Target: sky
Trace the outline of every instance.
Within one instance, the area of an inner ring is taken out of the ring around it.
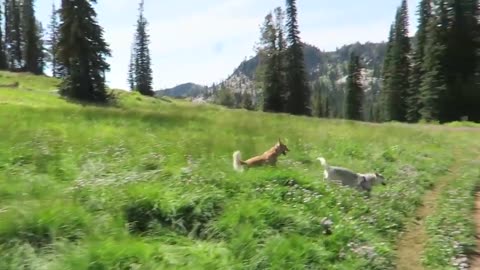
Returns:
[[[210,85],[226,79],[242,61],[254,55],[254,48],[260,37],[259,27],[263,22],[266,14],[278,6],[285,7],[285,0],[185,0],[181,1],[165,0],[145,0],[145,16],[149,22],[150,48],[152,62],[154,89],[170,88],[182,83],[191,82],[204,85]],[[401,0],[297,0],[298,18],[301,40],[317,47],[323,51],[331,51],[346,44],[357,42],[378,42],[385,41]],[[104,29],[104,36],[112,52],[112,57],[107,59],[111,69],[107,74],[107,84],[114,88],[127,89],[127,73],[131,48],[138,12],[138,0],[100,0],[94,7],[98,15],[97,20]],[[60,5],[60,0],[36,0],[36,16],[46,28],[52,9],[52,4]],[[410,23],[410,35],[414,34],[417,25],[416,8],[419,0],[408,0]]]

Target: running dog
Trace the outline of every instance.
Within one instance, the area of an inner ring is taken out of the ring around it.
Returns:
[[[265,165],[270,165],[275,166],[278,158],[281,154],[286,155],[287,152],[291,150],[284,144],[279,139],[277,143],[271,148],[262,154],[251,158],[245,161],[241,160],[241,155],[240,151],[233,152],[233,166],[234,170],[239,171],[243,171],[245,166],[246,168]]]
[[[336,182],[340,182],[342,185],[352,187],[362,191],[366,191],[369,195],[374,185],[379,184],[386,185],[384,177],[378,173],[367,173],[363,174],[354,172],[348,169],[341,167],[328,165],[326,161],[323,157],[318,157],[318,159],[324,168],[324,179]]]

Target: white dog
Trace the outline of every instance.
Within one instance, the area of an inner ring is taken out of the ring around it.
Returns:
[[[356,173],[348,169],[341,167],[328,165],[326,161],[323,157],[316,158],[319,160],[324,168],[324,179],[332,181],[339,182],[343,185],[352,187],[370,193],[373,185],[378,184],[386,185],[384,177],[378,173],[368,173],[364,174]]]

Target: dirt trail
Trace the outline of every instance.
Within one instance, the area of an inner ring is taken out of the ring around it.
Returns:
[[[423,198],[423,204],[417,209],[414,220],[409,223],[404,233],[400,237],[397,243],[397,253],[396,268],[399,270],[417,270],[424,269],[421,261],[421,257],[423,252],[424,246],[428,238],[425,229],[425,221],[428,216],[435,211],[437,204],[437,200],[441,192],[451,179],[456,179],[461,164],[459,155],[455,155],[456,157],[454,164],[449,169],[449,173],[441,177],[437,180],[434,188],[426,193]]]
[[[470,258],[470,269],[475,270],[480,269],[480,190],[478,189],[477,188],[476,194],[475,209],[474,214],[474,218],[476,225],[476,232],[477,246],[476,251]]]

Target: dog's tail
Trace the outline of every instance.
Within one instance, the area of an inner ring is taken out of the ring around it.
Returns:
[[[320,157],[318,157],[317,160],[319,160],[321,164],[324,168],[328,168],[329,167],[325,159],[326,158]]]
[[[233,167],[235,171],[243,171],[243,168],[241,159],[241,155],[240,151],[235,151],[233,154]]]

